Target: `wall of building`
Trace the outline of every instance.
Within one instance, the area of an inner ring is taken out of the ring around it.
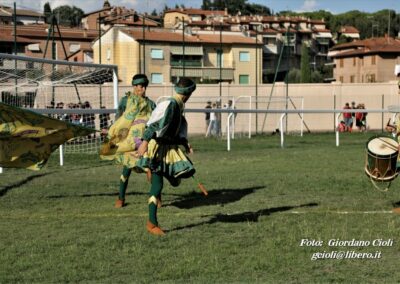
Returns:
[[[174,27],[177,22],[176,18],[178,18],[180,22],[183,17],[184,19],[184,21],[189,21],[189,16],[185,14],[177,12],[168,12],[170,13],[166,13],[164,17],[164,27],[166,28],[170,28]]]
[[[249,47],[244,45],[240,46],[241,45],[237,45],[232,47],[232,51],[234,66],[234,83],[239,84],[240,75],[249,75],[249,84],[255,84],[256,72],[256,66],[255,62],[256,54],[256,49],[253,47]],[[261,82],[262,78],[262,48],[259,48],[258,51],[258,81]],[[248,52],[250,56],[250,60],[247,62],[240,61],[240,52]]]
[[[389,106],[398,105],[400,111],[400,98],[396,80],[388,83],[362,84],[292,84],[288,86],[278,82],[273,88],[272,101],[268,104],[272,88],[271,84],[259,85],[257,99],[254,85],[223,84],[220,92],[220,86],[216,84],[198,85],[196,90],[186,105],[187,109],[203,109],[208,101],[216,102],[220,100],[222,108],[230,99],[234,100],[237,109],[285,109],[286,105],[286,93],[292,98],[288,102],[288,109],[302,109],[309,110],[322,109],[327,110],[342,109],[345,104],[353,101],[357,104],[361,103],[365,104],[366,109],[388,109]],[[249,123],[252,133],[267,133],[272,133],[279,125],[280,113],[276,114],[238,114],[236,118],[235,130],[238,135],[247,135],[249,130]],[[332,112],[325,114],[304,114],[304,132],[308,128],[311,132],[328,131],[335,131],[335,116]],[[80,85],[78,88],[82,101],[90,101],[94,109],[99,107],[99,86]],[[204,134],[205,125],[204,113],[186,113],[189,124],[189,134]],[[155,101],[162,100],[174,93],[172,85],[149,85],[147,95]],[[369,129],[381,130],[393,113],[370,113],[367,117],[367,124]],[[56,87],[56,102],[62,101],[66,105],[70,102],[77,103],[74,86],[70,86],[66,88]],[[42,89],[36,97],[36,105],[42,108],[50,103],[52,96],[51,89]],[[112,85],[102,86],[102,101],[106,108],[113,108]],[[298,114],[289,114],[288,119],[288,131],[298,133],[301,128],[301,121]],[[123,96],[126,91],[132,90],[132,86],[120,84],[119,89],[119,98]],[[222,114],[222,125],[223,133],[226,129],[227,114]]]
[[[351,76],[354,76],[355,80],[354,83],[368,83],[373,74],[376,82],[385,82],[397,79],[394,73],[394,67],[400,60],[398,57],[390,56],[392,57],[386,56],[384,58],[378,55],[367,55],[369,56],[360,57],[336,58],[334,61],[336,65],[334,72],[334,76],[337,81],[340,81],[340,77],[343,76],[343,83],[351,83]],[[343,60],[343,66],[342,68],[339,61]],[[373,64],[373,58],[375,58],[375,64]]]

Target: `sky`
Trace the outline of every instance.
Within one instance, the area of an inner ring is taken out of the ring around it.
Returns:
[[[352,10],[357,10],[370,13],[385,9],[395,10],[398,14],[400,10],[400,0],[322,0],[249,0],[246,2],[260,4],[269,7],[275,13],[284,10],[289,10],[299,12],[307,12],[319,10],[325,10],[335,14],[343,13]],[[67,5],[79,7],[86,13],[101,9],[103,5],[104,0],[15,0],[0,0],[0,5],[12,6],[15,1],[18,8],[26,8],[42,12],[45,3],[49,2],[52,8],[62,5]],[[108,0],[112,6],[124,6],[128,8],[132,8],[140,12],[151,12],[155,9],[159,12],[163,10],[166,4],[169,7],[174,8],[176,4],[184,4],[186,8],[200,8],[202,4],[202,0]]]

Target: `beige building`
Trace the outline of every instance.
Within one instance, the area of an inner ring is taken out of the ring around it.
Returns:
[[[337,45],[331,49],[329,55],[333,58],[335,66],[334,69],[334,77],[338,82],[347,83],[363,83],[386,82],[396,80],[393,70],[394,70],[396,64],[400,64],[400,40],[388,37],[381,38],[374,38]]]
[[[119,65],[119,77],[123,84],[129,84],[133,75],[137,73],[145,73],[149,78],[151,84],[163,84],[176,82],[177,78],[183,76],[189,77],[200,83],[216,83],[220,81],[235,84],[256,84],[256,67],[259,82],[261,77],[262,49],[260,40],[257,48],[254,39],[247,37],[240,33],[230,32],[200,32],[183,35],[182,30],[153,29],[147,30],[119,27],[113,27],[101,37],[101,45],[98,39],[92,45],[95,63],[101,50],[102,63]]]
[[[211,10],[193,9],[191,8],[187,9],[182,8],[178,9],[173,9],[165,11],[164,16],[164,28],[174,28],[178,24],[183,21],[189,23],[197,23],[200,25],[208,23],[211,19],[211,21],[218,19],[222,20],[228,18],[228,14],[227,10],[221,11],[222,10],[209,11]]]

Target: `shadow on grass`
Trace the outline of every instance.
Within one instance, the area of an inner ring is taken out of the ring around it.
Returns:
[[[235,202],[240,200],[244,197],[255,192],[257,190],[265,188],[264,186],[257,186],[253,187],[234,189],[217,189],[208,191],[208,197],[200,196],[198,192],[193,192],[182,196],[177,200],[164,205],[162,206],[173,206],[182,209],[189,209],[197,207],[215,205],[220,205],[222,206],[226,204]]]
[[[219,222],[226,223],[254,222],[258,222],[259,216],[267,216],[274,213],[286,211],[297,208],[306,207],[311,207],[318,206],[317,202],[305,204],[296,206],[286,206],[271,208],[262,209],[254,212],[250,211],[245,212],[236,214],[223,214],[219,213],[215,215],[206,215],[201,217],[212,217],[207,221],[191,224],[184,226],[175,228],[170,230],[166,230],[166,232],[178,231],[204,225],[209,225],[214,224]]]
[[[88,194],[70,195],[58,195],[48,196],[47,198],[51,199],[70,198],[78,198],[82,197],[87,198],[93,197],[110,196],[118,196],[118,192],[116,191],[112,193],[102,193]],[[127,191],[126,196],[128,196],[147,195],[148,195],[148,193],[140,192],[128,192]]]
[[[399,208],[400,206],[400,201],[396,202],[393,202],[392,204],[393,208]]]
[[[24,179],[20,181],[5,187],[0,189],[0,197],[1,197],[7,194],[7,192],[14,189],[26,184],[31,181],[37,178],[39,178],[50,174],[53,172],[49,172],[47,173],[43,173],[29,176]]]

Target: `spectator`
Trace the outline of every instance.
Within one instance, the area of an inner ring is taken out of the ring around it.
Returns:
[[[339,125],[338,126],[338,131],[341,132],[345,132],[346,128],[345,122],[344,121],[340,121]]]
[[[220,137],[221,135],[221,113],[217,112],[215,113],[216,119],[215,127],[216,131],[216,136]],[[216,109],[221,109],[221,100],[219,100],[221,99],[217,100],[216,105]]]
[[[344,120],[345,124],[345,131],[351,132],[352,130],[352,113],[350,112],[344,112],[343,115]],[[346,102],[344,109],[346,110],[351,109],[348,102],[347,104]]]
[[[210,123],[210,114],[211,113],[207,112],[205,114],[205,121],[206,129],[205,127],[206,135],[207,135],[208,130]],[[212,108],[211,101],[207,101],[207,103],[205,107],[205,109],[210,109]]]
[[[367,112],[363,113],[363,115],[361,121],[361,126],[362,124],[361,129],[362,131],[366,131],[367,130],[367,126],[366,119],[368,113]],[[361,105],[361,109],[365,110],[365,105],[363,102]]]
[[[100,129],[108,129],[108,122],[110,119],[110,114],[108,113],[100,113],[99,116],[100,125]],[[105,106],[101,106],[101,109],[105,109]]]
[[[209,126],[207,130],[206,137],[211,136],[209,135],[215,136],[217,133],[217,117],[215,112],[210,112],[210,122]],[[217,104],[215,103],[212,104],[212,109],[216,109],[217,108]]]
[[[355,112],[353,112],[351,113],[352,117],[352,126],[351,124],[352,128],[353,128],[355,120]],[[358,105],[357,107],[355,101],[352,101],[351,104],[351,108],[354,109],[358,109]]]
[[[236,116],[238,114],[234,113],[232,118],[229,121],[229,125],[231,133],[233,133],[234,129],[235,122]],[[228,104],[223,106],[225,107],[224,108],[229,110],[230,109],[235,109],[234,105],[233,107],[233,102],[232,100],[228,100]],[[230,114],[229,112],[228,116]]]
[[[364,131],[362,129],[362,121],[364,114],[365,113],[360,112],[356,112],[355,114],[356,126],[360,132]],[[360,103],[357,107],[357,109],[362,109],[362,107]]]

